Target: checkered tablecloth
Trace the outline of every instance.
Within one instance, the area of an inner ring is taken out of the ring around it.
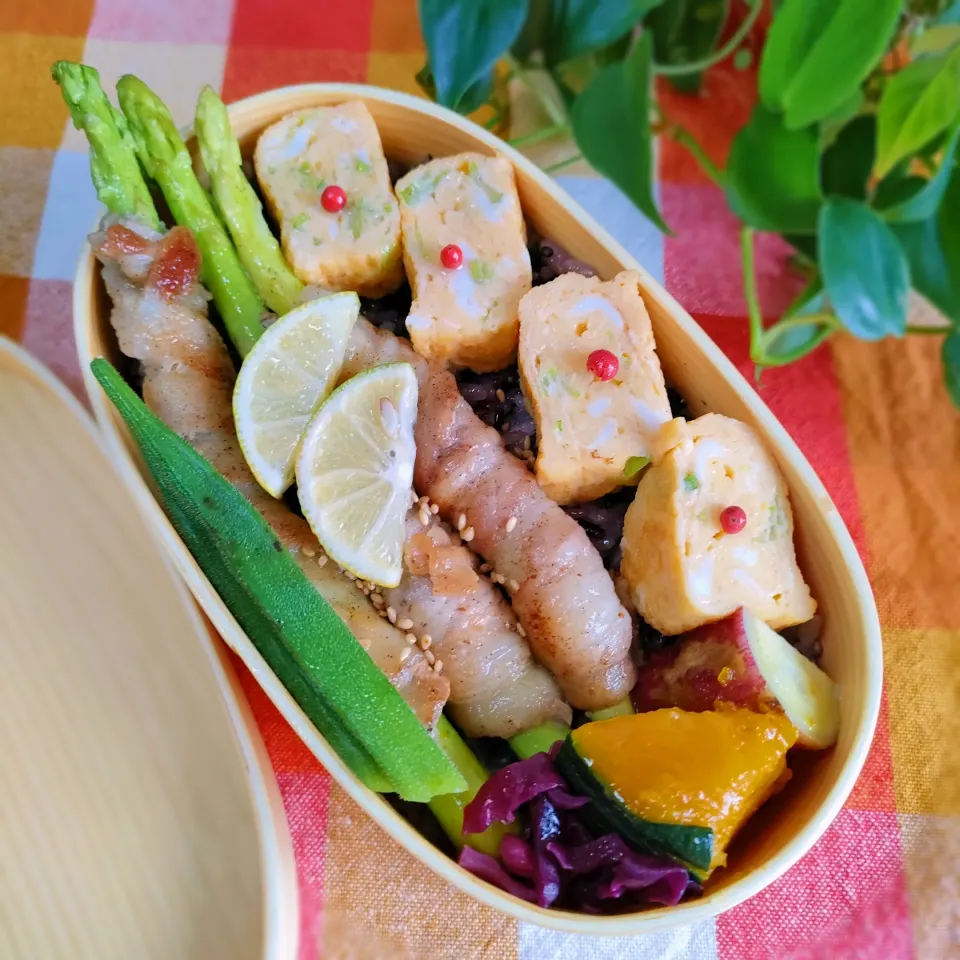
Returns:
[[[730,960],[825,958],[832,960],[934,960],[960,956],[960,751],[956,726],[960,716],[960,417],[950,408],[937,367],[935,338],[919,337],[870,345],[839,337],[796,366],[765,373],[759,390],[820,474],[849,526],[875,587],[884,634],[886,687],[877,735],[861,779],[838,819],[807,857],[760,896],[712,921],[679,931],[630,939],[580,939],[517,923],[473,902],[428,872],[387,838],[331,781],[247,675],[244,683],[268,745],[289,817],[298,865],[302,920],[300,957],[520,958]],[[210,82],[228,102],[268,88],[303,81],[363,81],[417,93],[413,78],[424,59],[412,0],[0,0],[0,331],[19,340],[79,393],[83,392],[71,334],[71,280],[84,236],[97,211],[82,137],[72,129],[48,68],[56,58],[83,60],[99,68],[108,89],[122,73],[136,72],[165,99],[179,122],[189,122],[200,87]],[[609,184],[574,166],[559,180],[673,292],[746,374],[750,372],[735,224],[717,191],[678,148],[662,145],[658,193],[675,238],[663,239]],[[662,92],[667,113],[692,129],[719,160],[755,102],[753,71],[720,67],[697,98]],[[774,238],[763,238],[757,254],[764,311],[778,315],[796,290],[785,274],[786,247]]]

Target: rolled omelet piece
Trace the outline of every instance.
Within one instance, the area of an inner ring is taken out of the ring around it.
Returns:
[[[299,280],[333,291],[351,290],[365,296],[380,296],[397,288],[404,278],[400,240],[400,219],[378,130],[366,106],[357,100],[334,106],[309,109],[289,114],[266,129],[259,138],[254,155],[255,171],[268,206],[280,228],[283,253]],[[347,201],[340,210],[327,211],[321,201],[325,188],[336,186],[344,192]]]
[[[518,307],[521,297],[531,288],[532,272],[525,236],[525,227],[511,164],[503,158],[466,153],[434,160],[410,171],[395,185],[399,202],[405,262],[414,297],[406,324],[416,351],[426,357],[483,372],[501,369],[515,359],[518,339]],[[445,247],[458,247],[461,264],[453,268],[444,265],[440,256]]]
[[[626,270],[607,282],[570,273],[529,291],[520,302],[519,367],[525,394],[530,404],[538,429],[537,481],[551,499],[563,504],[593,500],[625,484],[637,482],[637,473],[626,469],[632,457],[650,458],[653,438],[671,416],[664,378],[656,352],[650,320],[640,292],[640,275]],[[616,358],[617,372],[610,380],[601,380],[589,369],[588,359],[597,350],[607,350]]]
[[[625,520],[621,569],[639,614],[659,632],[674,636],[730,615],[742,605],[775,630],[810,619],[817,608],[797,563],[793,539],[793,521],[786,483],[775,462],[751,428],[741,422],[715,413],[690,421],[675,419],[661,429],[654,443],[653,464],[645,471]],[[724,532],[720,516],[727,507],[741,507],[747,521],[737,533]]]

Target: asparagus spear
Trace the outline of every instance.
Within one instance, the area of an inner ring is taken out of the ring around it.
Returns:
[[[133,218],[156,230],[163,228],[138,162],[135,146],[124,115],[112,105],[102,89],[98,72],[89,66],[62,60],[53,65],[52,74],[68,107],[75,127],[85,133],[90,145],[90,163],[91,177],[99,199],[110,212],[120,216]]]
[[[547,721],[531,729],[514,735],[508,741],[512,749],[522,760],[540,752],[548,752],[556,742],[564,740],[570,731],[566,725],[551,721]]]
[[[245,356],[263,331],[262,318],[265,308],[253,285],[245,272],[231,241],[195,175],[191,158],[168,110],[159,98],[138,78],[127,74],[117,83],[118,96],[144,169],[158,183],[176,222],[191,229],[195,236],[202,255],[202,281],[211,293],[229,336],[241,355]]]
[[[196,179],[189,155],[163,103],[139,79],[127,75],[118,83],[118,93],[144,168],[160,185],[176,221],[193,229],[205,258],[204,281],[213,293],[230,337],[241,354],[246,355],[263,331],[260,319],[262,309],[209,199]],[[239,166],[239,149],[229,127],[224,106],[208,87],[198,104],[197,125],[202,154],[213,183],[214,199],[266,296],[268,285],[273,285],[271,296],[293,297],[293,283],[298,285],[293,302],[298,302],[301,285],[288,269],[262,215],[258,199],[246,181]],[[465,791],[432,797],[428,804],[456,846],[463,844],[462,810],[488,776],[484,768],[448,722],[442,719],[437,732],[439,744],[468,784]],[[495,854],[504,831],[496,825],[484,833],[470,838],[471,846]],[[329,730],[341,753],[358,762],[344,747],[353,745]],[[383,784],[375,782],[372,770],[363,770],[369,786],[383,790]],[[270,270],[270,254],[275,253],[281,270]],[[270,305],[281,312],[292,304],[275,301]],[[218,295],[226,298],[225,306]]]
[[[242,263],[266,305],[278,314],[285,314],[300,302],[303,285],[288,267],[280,248],[263,215],[261,202],[242,171],[240,149],[232,130],[225,105],[209,85],[201,91],[196,108],[195,129],[204,165],[210,176],[216,205],[232,237]]]

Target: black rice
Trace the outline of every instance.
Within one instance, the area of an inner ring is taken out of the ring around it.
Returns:
[[[374,325],[409,340],[409,334],[406,327],[406,318],[409,314],[412,298],[411,290],[409,284],[404,283],[398,290],[383,297],[375,299],[360,297],[361,314]]]
[[[467,370],[458,371],[457,378],[460,393],[482,421],[500,432],[506,449],[531,467],[537,452],[536,425],[522,391],[518,367],[514,364],[497,372],[480,374]],[[564,510],[584,528],[608,569],[617,570],[620,562],[620,544],[625,513],[634,495],[634,487],[627,487],[589,503],[568,506]],[[553,241],[539,237],[531,228],[529,248],[534,286],[549,282],[565,273],[574,272],[589,277],[596,276],[596,271],[587,264],[574,258]],[[361,298],[361,309],[364,316],[375,325],[409,339],[405,322],[411,303],[411,288],[405,283],[398,291],[378,299]],[[673,387],[667,387],[673,415],[690,419],[690,413],[683,398]],[[658,645],[667,645],[664,637],[658,641],[651,637],[642,644],[650,651]],[[391,178],[401,175],[401,165],[395,164],[391,166]]]
[[[534,286],[547,283],[566,273],[577,273],[587,277],[593,277],[597,275],[595,270],[589,265],[573,257],[552,241],[540,237],[530,230],[531,241],[529,246]]]
[[[622,536],[625,514],[634,495],[634,488],[626,487],[591,502],[563,507],[565,511],[583,527],[608,569],[618,569],[621,557],[620,544]]]
[[[499,430],[506,448],[521,459],[530,460],[536,453],[536,427],[521,388],[518,370],[516,364],[494,373],[477,374],[467,370],[459,371],[457,379],[461,394],[484,423]]]

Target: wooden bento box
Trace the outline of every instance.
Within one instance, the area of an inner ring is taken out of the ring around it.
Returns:
[[[229,646],[235,650],[303,741],[365,812],[422,863],[470,895],[521,920],[571,932],[598,935],[640,934],[693,923],[731,908],[769,885],[807,852],[833,821],[860,773],[872,739],[881,697],[882,659],[879,625],[871,589],[850,535],[825,488],[790,437],[748,383],[683,308],[626,251],[544,173],[494,135],[450,111],[412,96],[367,86],[335,84],[310,84],[271,91],[233,104],[228,112],[243,149],[249,154],[261,129],[291,111],[353,99],[363,100],[376,121],[387,155],[413,165],[428,155],[441,156],[466,151],[503,155],[513,163],[523,209],[530,225],[609,279],[625,268],[639,271],[664,373],[683,394],[695,415],[714,410],[753,425],[776,457],[788,483],[796,523],[798,556],[825,620],[823,664],[842,689],[842,719],[838,745],[822,753],[792,754],[793,779],[785,791],[764,806],[732,847],[728,866],[711,879],[703,896],[671,908],[650,908],[638,913],[598,917],[534,907],[474,877],[432,845],[382,798],[366,788],[344,765],[273,674],[220,599],[152,496],[138,498],[148,504],[148,517],[194,595]],[[146,474],[124,425],[91,376],[88,363],[96,356],[120,357],[97,262],[86,247],[77,270],[74,294],[75,335],[93,408],[114,457],[139,471],[139,483],[148,491]]]

